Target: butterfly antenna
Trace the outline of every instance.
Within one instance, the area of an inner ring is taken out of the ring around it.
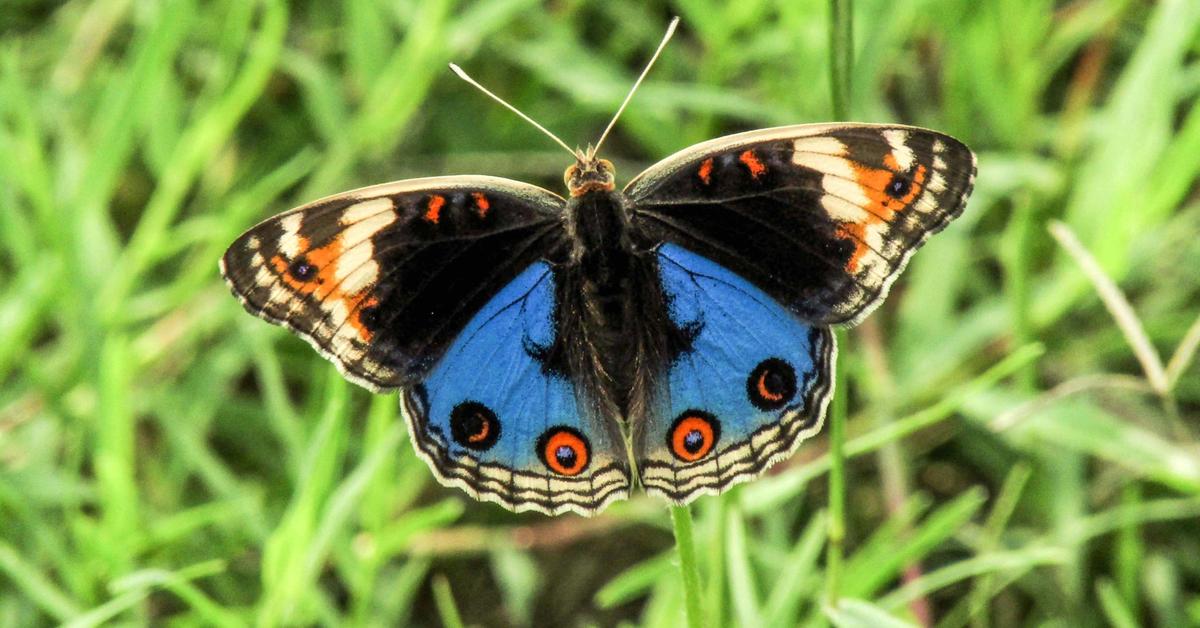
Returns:
[[[590,149],[587,155],[589,159],[594,158],[600,147],[610,132],[642,82],[674,33],[679,22],[679,17],[675,16],[671,21],[658,47],[627,95],[594,147]]]
[[[521,111],[481,85],[467,74],[456,64],[450,62],[449,67],[453,71],[462,79],[475,87],[532,125],[552,139],[566,150],[574,157],[578,159],[580,156],[579,152],[570,148],[566,143],[543,126]]]

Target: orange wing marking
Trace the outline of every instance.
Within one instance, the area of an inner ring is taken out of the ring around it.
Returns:
[[[477,213],[481,219],[486,217],[490,209],[490,203],[486,195],[481,192],[474,192],[472,195],[474,199]]]
[[[708,158],[703,161],[698,168],[697,175],[705,185],[711,184],[711,176],[713,168],[713,158]]]
[[[306,262],[317,269],[316,275],[304,281],[296,278],[290,274],[289,260],[278,254],[271,258],[270,263],[285,284],[298,293],[313,297],[325,307],[327,301],[341,302],[348,313],[347,321],[358,333],[359,338],[365,343],[371,340],[372,334],[362,321],[360,315],[362,310],[378,305],[378,300],[366,289],[352,294],[339,288],[339,281],[336,275],[337,263],[344,250],[340,235],[325,246],[309,250],[310,241],[301,235],[298,239],[300,252],[297,259],[303,258]]]
[[[488,437],[491,431],[491,422],[487,420],[484,420],[481,425],[478,432],[472,434],[467,437],[467,440],[472,443],[479,443],[485,441]]]
[[[440,195],[432,195],[428,202],[426,211],[423,217],[427,221],[436,225],[440,219],[440,212],[445,203],[445,198]]]
[[[766,379],[770,372],[769,370],[763,370],[756,383],[758,393],[762,398],[772,402],[778,402],[783,400],[783,393],[772,391],[767,385]]]
[[[766,172],[767,168],[757,156],[753,150],[746,150],[739,156],[739,160],[747,167],[753,179],[757,180]]]
[[[899,165],[891,154],[884,156],[884,164],[889,169],[877,169],[851,163],[857,184],[869,202],[865,208],[867,216],[863,222],[844,222],[839,224],[837,232],[839,237],[852,239],[855,243],[855,249],[845,267],[847,271],[853,273],[859,270],[861,260],[871,249],[868,243],[868,230],[884,224],[890,224],[898,213],[911,207],[923,188],[927,175],[926,166],[918,165],[912,178],[910,188],[903,197],[892,197],[885,191],[896,176],[901,174]]]

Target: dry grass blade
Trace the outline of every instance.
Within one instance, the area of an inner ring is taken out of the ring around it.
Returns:
[[[1180,344],[1168,362],[1165,372],[1168,387],[1173,388],[1190,364],[1200,346],[1200,317],[1198,317],[1189,328]]]
[[[1152,389],[1161,396],[1166,395],[1170,388],[1168,379],[1160,357],[1148,338],[1140,320],[1119,288],[1107,275],[1094,258],[1064,223],[1053,221],[1048,228],[1049,232],[1078,264],[1096,289],[1099,296],[1121,330],[1139,362]]]
[[[1132,376],[1108,374],[1099,374],[1076,377],[1065,381],[1039,396],[997,416],[988,424],[991,429],[998,432],[1011,429],[1023,421],[1059,401],[1070,396],[1088,391],[1121,389],[1142,392],[1154,392],[1143,379]]]

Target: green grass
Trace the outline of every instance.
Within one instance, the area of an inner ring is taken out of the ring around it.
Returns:
[[[302,342],[243,313],[217,276],[216,259],[239,232],[272,213],[357,185],[433,174],[488,173],[560,188],[565,156],[542,136],[454,77],[445,67],[452,60],[573,144],[594,141],[674,13],[682,28],[605,146],[623,181],[668,152],[733,130],[830,119],[830,0],[532,2],[198,0],[23,2],[0,5],[0,625],[609,625],[679,626],[686,608],[669,508],[641,496],[592,519],[514,515],[438,486],[409,446],[395,397],[373,397],[344,381]],[[1200,284],[1200,5],[1190,0],[986,0],[856,0],[846,108],[856,120],[915,123],[954,133],[980,153],[978,188],[962,218],[922,249],[880,312],[842,336],[839,405],[845,417],[844,467],[833,463],[827,434],[808,444],[776,473],[690,508],[701,613],[708,625],[1200,625]],[[844,511],[831,501],[830,468],[844,469]]]

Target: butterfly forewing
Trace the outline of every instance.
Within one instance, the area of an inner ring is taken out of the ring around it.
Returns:
[[[750,280],[806,322],[820,325],[857,322],[879,304],[915,249],[960,214],[974,182],[975,156],[959,141],[937,132],[902,125],[846,125],[804,125],[754,131],[705,142],[666,158],[637,177],[625,190],[634,205],[634,222],[650,241],[669,241],[709,258]]]
[[[292,329],[338,366],[349,379],[375,391],[410,385],[426,374],[472,315],[531,263],[555,251],[563,235],[558,227],[563,198],[535,186],[491,177],[439,177],[379,185],[333,196],[276,216],[250,229],[233,243],[220,262],[223,276],[249,312]]]

